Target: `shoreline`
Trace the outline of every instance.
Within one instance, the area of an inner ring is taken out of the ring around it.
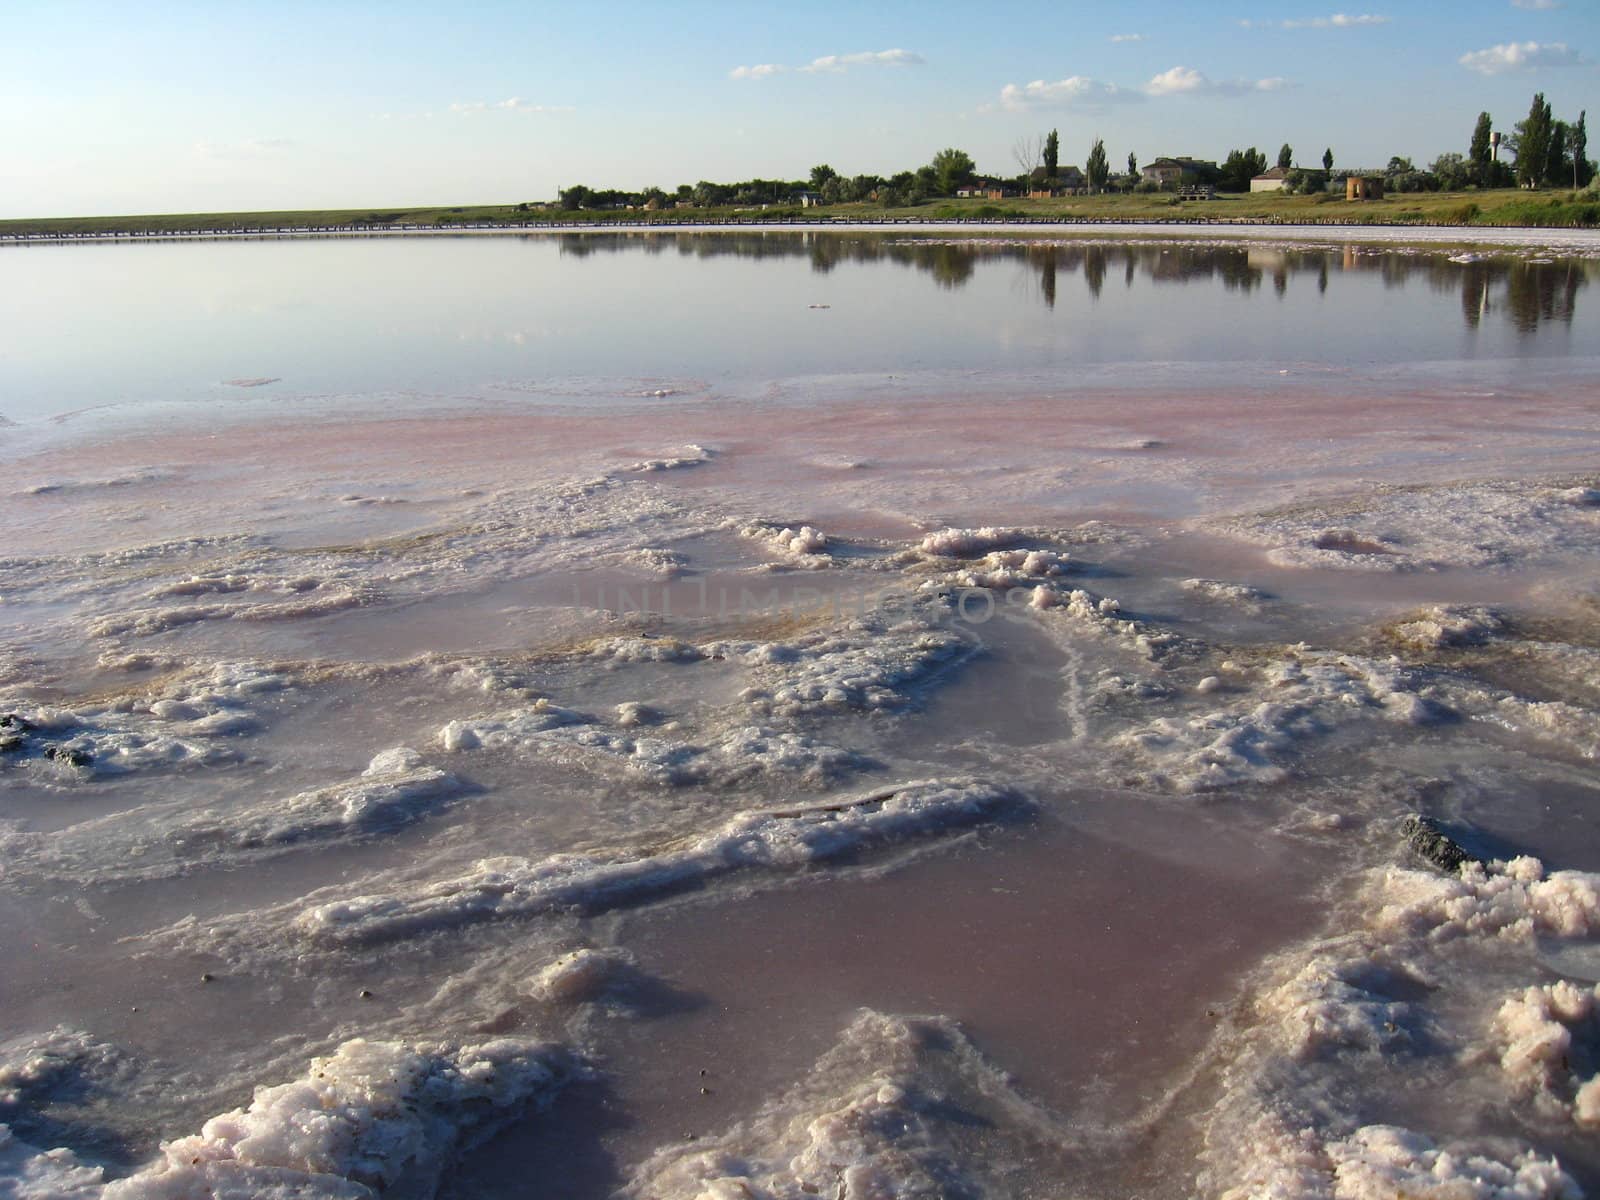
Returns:
[[[300,239],[471,236],[516,237],[603,233],[654,234],[743,232],[811,233],[824,232],[852,234],[900,231],[917,234],[969,234],[978,230],[987,235],[1086,238],[1158,236],[1178,238],[1221,237],[1234,239],[1310,242],[1329,240],[1400,244],[1569,248],[1600,253],[1600,229],[1551,226],[1494,226],[1326,221],[1276,221],[1213,219],[1111,220],[1095,218],[962,218],[922,221],[902,218],[872,220],[790,219],[772,221],[660,222],[544,222],[515,225],[488,223],[444,227],[428,225],[374,227],[355,225],[236,230],[91,231],[0,235],[0,247],[68,244],[296,240]]]

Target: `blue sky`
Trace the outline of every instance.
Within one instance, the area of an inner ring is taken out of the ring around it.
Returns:
[[[1426,162],[1445,149],[1462,151],[1480,109],[1508,130],[1542,90],[1562,118],[1600,105],[1600,27],[1595,0],[1460,0],[1450,5],[1372,0],[1369,7],[1281,3],[990,4],[716,3],[374,3],[43,3],[0,1],[0,216],[498,202],[552,198],[558,186],[670,187],[704,178],[799,177],[824,160],[844,174],[909,170],[951,144],[969,151],[983,170],[1012,175],[1017,141],[1059,128],[1063,161],[1081,162],[1098,134],[1115,164],[1172,153],[1219,159],[1233,146],[1257,145],[1272,156],[1285,140],[1309,163],[1330,146],[1341,165],[1379,165],[1396,153]]]

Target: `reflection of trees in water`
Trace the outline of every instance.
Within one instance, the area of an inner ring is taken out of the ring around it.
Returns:
[[[1127,289],[1141,276],[1154,285],[1218,282],[1225,290],[1249,294],[1259,289],[1270,274],[1275,294],[1284,296],[1296,276],[1311,276],[1319,293],[1326,293],[1334,273],[1376,274],[1386,290],[1422,284],[1439,293],[1460,295],[1466,325],[1477,329],[1486,314],[1500,312],[1520,331],[1531,332],[1543,321],[1572,322],[1577,294],[1600,269],[1600,262],[1570,260],[1535,262],[1509,257],[1452,263],[1447,253],[1350,246],[1336,249],[1146,241],[1130,242],[965,241],[914,236],[753,230],[734,232],[598,232],[560,237],[560,254],[578,256],[629,251],[659,254],[673,248],[685,256],[808,260],[812,270],[824,275],[842,264],[894,263],[930,276],[943,289],[964,287],[983,263],[1025,264],[1036,275],[1043,304],[1053,309],[1067,277],[1081,272],[1092,303],[1100,299],[1107,274],[1120,263]]]
[[[1107,265],[1107,257],[1104,246],[1091,246],[1086,249],[1083,260],[1085,281],[1092,297],[1098,299],[1102,291]]]
[[[1046,306],[1053,309],[1056,301],[1056,282],[1058,251],[1056,247],[1052,245],[1043,248],[1040,258],[1040,276],[1041,290]]]
[[[1514,263],[1508,272],[1505,302],[1513,323],[1520,331],[1531,332],[1543,321],[1559,321],[1569,325],[1573,319],[1577,292],[1587,283],[1587,273],[1579,270],[1576,263],[1536,264]]]

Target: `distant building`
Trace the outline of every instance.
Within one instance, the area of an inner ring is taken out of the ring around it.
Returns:
[[[1142,180],[1163,187],[1171,187],[1200,182],[1213,176],[1217,169],[1215,161],[1198,160],[1183,156],[1173,157],[1159,157],[1143,167],[1140,172]]]
[[[1254,193],[1282,190],[1286,185],[1289,169],[1282,167],[1275,167],[1251,178],[1250,191]]]
[[[1034,168],[1029,177],[1028,196],[1032,198],[1048,198],[1078,194],[1086,190],[1086,178],[1078,167],[1070,165],[1059,169],[1054,176],[1049,176],[1043,166]]]
[[[1004,199],[1014,197],[1018,194],[1015,187],[1005,182],[988,177],[978,177],[958,187],[955,194],[959,198],[973,198]]]
[[[1346,201],[1381,200],[1384,195],[1384,185],[1382,177],[1374,175],[1351,175],[1346,178]]]
[[[797,199],[801,206],[806,208],[820,206],[823,202],[820,194],[812,191],[802,191],[797,194]]]

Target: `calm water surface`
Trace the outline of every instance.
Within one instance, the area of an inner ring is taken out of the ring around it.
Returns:
[[[1590,355],[1600,323],[1587,292],[1600,263],[1491,253],[1462,264],[1449,251],[1164,242],[999,244],[912,237],[791,233],[595,234],[565,236],[23,247],[0,250],[0,415],[20,423],[118,406],[197,402],[234,408],[388,393],[390,406],[539,398],[594,403],[661,391],[757,396],[775,380],[923,377],[932,388],[951,373],[1030,375],[1063,389],[1195,379],[1237,386],[1273,380],[1281,369],[1324,372],[1469,362],[1486,383],[1515,376],[1524,362]]]

